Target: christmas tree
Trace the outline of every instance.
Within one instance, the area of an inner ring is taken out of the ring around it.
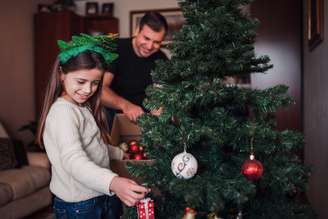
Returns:
[[[149,158],[155,161],[150,165],[129,165],[129,170],[134,176],[141,177],[149,187],[156,188],[151,195],[155,205],[155,217],[159,219],[182,218],[186,207],[194,208],[197,213],[196,218],[249,218],[253,219],[314,218],[312,210],[303,196],[309,173],[298,155],[303,146],[302,134],[289,130],[280,131],[276,129],[274,114],[278,108],[287,106],[294,102],[287,94],[287,86],[281,85],[262,90],[227,82],[228,77],[245,78],[254,73],[263,73],[272,67],[268,56],[255,56],[254,45],[258,21],[243,12],[244,5],[250,4],[251,0],[185,0],[179,2],[185,17],[186,22],[181,31],[176,34],[170,48],[173,55],[171,60],[159,62],[152,74],[155,85],[147,89],[147,98],[144,104],[150,109],[164,108],[163,113],[159,116],[143,115],[138,122],[142,130],[141,142],[145,147]],[[126,212],[124,218],[137,218],[135,208]],[[193,163],[193,157],[198,161]]]

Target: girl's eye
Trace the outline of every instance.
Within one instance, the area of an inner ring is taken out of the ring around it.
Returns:
[[[84,84],[84,81],[78,80],[77,83],[80,84]]]

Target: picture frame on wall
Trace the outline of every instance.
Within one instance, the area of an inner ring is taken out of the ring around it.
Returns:
[[[85,11],[86,9],[86,15],[94,15],[98,14],[98,2],[86,2],[86,6]]]
[[[50,12],[49,6],[51,5],[43,4],[38,4],[38,12]]]
[[[103,3],[102,6],[102,14],[109,16],[113,16],[113,12],[114,4],[112,3]]]
[[[145,10],[131,11],[130,14],[130,36],[132,37],[134,36],[141,18],[146,12],[151,11],[156,11],[160,13],[166,18],[168,25],[168,32],[166,35],[165,39],[165,43],[169,43],[172,40],[174,33],[180,30],[185,22],[185,18],[183,16],[181,9],[177,8],[172,8],[168,9],[163,9]]]
[[[324,12],[324,0],[307,0],[307,37],[309,50],[311,51],[314,49],[323,41],[324,35],[323,36],[324,30],[324,24],[323,26],[324,18],[323,20]]]

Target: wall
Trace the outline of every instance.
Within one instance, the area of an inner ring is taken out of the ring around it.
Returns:
[[[0,9],[0,27],[1,31],[0,38],[1,45],[0,60],[0,67],[1,71],[0,78],[0,101],[1,105],[0,110],[0,121],[3,122],[9,133],[17,137],[21,137],[28,134],[26,133],[19,133],[18,130],[21,126],[31,120],[34,120],[34,100],[33,67],[33,14],[36,9],[37,0],[26,0],[22,1],[18,0],[12,0],[10,1],[2,1]]]
[[[289,88],[288,93],[296,102],[287,108],[281,109],[277,112],[277,124],[279,129],[286,129],[301,130],[301,65],[301,54],[302,46],[301,29],[302,18],[301,14],[302,10],[302,3],[298,0],[274,0],[256,0],[251,5],[251,14],[259,20],[260,24],[257,29],[257,37],[255,47],[257,55],[269,55],[273,68],[267,71],[266,74],[252,74],[251,81],[252,87],[263,89],[274,86],[278,84],[286,84]]]
[[[325,26],[324,35],[324,41],[316,48],[311,52],[309,51],[306,36],[306,9],[304,12],[304,31],[303,35],[304,55],[304,130],[306,146],[305,147],[305,162],[312,166],[312,174],[310,184],[309,197],[314,206],[316,211],[319,215],[319,219],[324,219],[328,218],[328,210],[327,206],[328,200],[328,190],[325,188],[328,183],[328,122],[328,63],[327,59],[328,55],[328,6],[327,1],[324,1],[324,16],[325,14],[324,22]],[[306,8],[306,0],[303,0],[304,8]]]
[[[174,8],[178,8],[178,5],[177,0],[139,0],[135,1],[127,0],[114,0],[110,1],[102,0],[97,0],[97,3],[98,1],[100,8],[102,3],[111,2],[115,3],[114,4],[114,16],[118,18],[120,23],[119,26],[120,37],[128,37],[129,35],[129,28],[130,22],[129,18],[130,14],[130,11],[136,10],[159,9]],[[82,15],[85,14],[85,1],[76,1],[77,7],[77,13]]]

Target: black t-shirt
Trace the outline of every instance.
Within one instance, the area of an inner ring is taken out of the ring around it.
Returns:
[[[145,91],[146,87],[152,84],[151,70],[153,70],[155,66],[155,61],[159,59],[168,59],[162,51],[159,51],[146,58],[141,58],[136,55],[133,49],[132,45],[132,41],[131,37],[126,39],[119,39],[117,43],[118,45],[118,50],[119,58],[111,64],[109,71],[115,75],[111,84],[111,88],[119,95],[133,103],[142,106],[142,103],[145,97]]]

